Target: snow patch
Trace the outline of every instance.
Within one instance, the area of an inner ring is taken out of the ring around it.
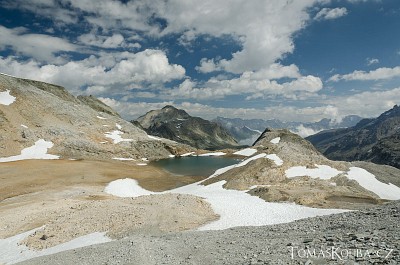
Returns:
[[[158,137],[150,135],[148,135],[148,139],[149,138],[153,140],[157,140],[160,141],[162,140]]]
[[[179,156],[183,157],[190,156],[194,154],[196,152],[190,152],[188,153],[186,153]]]
[[[145,163],[138,163],[135,165],[142,166],[147,166],[147,164]]]
[[[146,190],[140,187],[135,180],[131,179],[112,181],[106,188],[110,194],[110,186],[112,185],[112,194],[117,196],[122,195],[127,195],[122,197],[136,197],[149,194],[157,194],[174,193],[187,194],[201,197],[211,204],[212,208],[216,214],[220,215],[219,219],[203,226],[198,230],[220,230],[240,226],[259,226],[290,222],[298,219],[344,212],[347,210],[331,209],[320,209],[285,203],[274,203],[266,202],[258,197],[252,196],[244,191],[231,190],[227,190],[222,187],[225,181],[221,181],[207,186],[204,186],[199,183],[195,183],[175,189],[159,193],[154,193]]]
[[[215,152],[213,153],[208,153],[197,155],[200,156],[223,156],[227,153],[221,152]]]
[[[169,156],[170,158],[174,158],[176,156],[171,154]]]
[[[21,124],[21,127],[26,128],[27,128],[29,127],[23,124]]]
[[[97,118],[103,120],[105,120],[108,119],[100,116],[96,116]]]
[[[270,142],[274,144],[278,144],[280,142],[281,138],[279,137],[275,137],[277,138],[272,139]]]
[[[19,245],[20,241],[32,234],[39,228],[4,239],[0,239],[0,263],[11,264],[20,262],[37,257],[54,254],[60,252],[64,251],[78,248],[101,243],[109,242],[112,240],[106,236],[105,237],[105,233],[96,232],[80,237],[74,239],[68,242],[46,249],[38,251],[34,251],[29,249],[24,245]]]
[[[122,128],[122,126],[120,124],[116,123],[116,125],[117,129],[121,130]]]
[[[137,197],[145,195],[149,195],[154,194],[154,193],[144,189],[143,188],[139,186],[138,182],[134,179],[127,178],[125,179],[120,179],[110,182],[106,187],[104,191],[105,192],[112,195],[119,197]]]
[[[247,157],[251,156],[257,152],[257,149],[251,148],[247,148],[242,150],[241,150],[234,153],[232,154],[236,155],[247,156]]]
[[[287,179],[288,178],[292,178],[302,176],[309,176],[313,178],[327,179],[331,179],[331,178],[336,176],[341,173],[343,172],[336,169],[326,165],[316,165],[317,168],[307,168],[304,166],[300,166],[292,167],[288,169],[285,171]]]
[[[400,187],[395,186],[391,183],[388,184],[378,181],[374,175],[364,169],[356,167],[350,167],[350,169],[347,173],[347,177],[350,179],[355,180],[364,188],[374,193],[383,199],[392,200],[400,200]]]
[[[122,133],[124,132],[117,130],[115,130],[111,132],[107,132],[104,134],[107,138],[111,138],[115,144],[122,142],[126,142],[133,141],[133,139],[125,139],[120,136],[125,133]]]
[[[53,147],[53,143],[50,141],[46,141],[42,139],[36,141],[34,145],[30,147],[26,148],[22,150],[20,155],[13,156],[4,158],[0,158],[0,162],[8,162],[21,160],[34,159],[59,159],[59,156],[55,155],[47,154],[47,149]]]
[[[283,164],[283,160],[275,154],[270,154],[265,157],[267,158],[274,161],[274,162],[277,166],[281,166]]]
[[[121,158],[116,157],[112,158],[113,160],[126,161],[134,161],[134,159],[130,158]]]
[[[0,104],[5,105],[9,105],[13,103],[16,99],[17,98],[11,95],[10,94],[10,90],[7,90],[3,92],[0,92]]]

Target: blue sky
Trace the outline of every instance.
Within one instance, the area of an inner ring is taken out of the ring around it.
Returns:
[[[217,116],[268,119],[277,118],[289,121],[315,121],[325,117],[340,120],[344,115],[355,114],[366,117],[376,116],[400,102],[400,2],[396,0],[299,0],[293,1],[271,0],[208,0],[126,1],[97,0],[1,0],[0,15],[0,72],[62,85],[75,95],[84,94],[95,95],[118,111],[127,119],[135,118],[150,110],[172,104],[194,115],[210,119]]]

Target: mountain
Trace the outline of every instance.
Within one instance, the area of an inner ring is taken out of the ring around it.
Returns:
[[[73,96],[63,87],[36,81],[0,74],[0,160],[10,156],[14,157],[19,155],[30,156],[37,151],[44,152],[48,149],[49,153],[65,159],[71,158],[76,159],[110,159],[114,158],[137,159],[147,158],[149,159],[166,158],[173,153],[185,152],[194,148],[164,139],[156,139],[149,137],[145,131],[124,120],[111,108],[92,96]]]
[[[236,141],[226,129],[216,123],[208,121],[198,117],[193,117],[188,114],[184,110],[178,109],[172,106],[165,106],[164,108],[157,110],[153,110],[138,118],[137,120],[140,124],[149,134],[154,135],[190,145],[197,148],[212,150],[234,147],[238,146]]]
[[[323,130],[338,128],[344,128],[353,126],[361,120],[362,118],[356,115],[350,115],[345,117],[339,122],[335,122],[330,119],[323,119],[317,122],[310,123],[294,122],[286,122],[275,119],[268,120],[258,119],[246,119],[234,118],[234,119],[219,117],[213,120],[228,130],[235,138],[239,143],[251,145],[254,141],[266,128],[279,129],[288,129],[291,131],[304,137],[311,135]]]
[[[286,129],[266,129],[251,148],[240,151],[239,154],[246,155],[251,154],[251,157],[226,170],[219,170],[201,184],[205,185],[225,181],[223,187],[229,189],[242,190],[270,202],[286,201],[313,207],[326,208],[348,208],[353,209],[370,204],[379,204],[388,199],[400,199],[400,170],[392,167],[365,162],[352,163],[344,161],[332,161],[321,154],[310,142]]]
[[[354,126],[349,128],[333,130],[323,131],[307,138],[311,142],[323,153],[331,159],[353,161],[357,160],[370,161],[381,164],[385,164],[400,168],[400,107],[396,105],[392,109],[385,112],[378,117],[373,119],[364,119]]]

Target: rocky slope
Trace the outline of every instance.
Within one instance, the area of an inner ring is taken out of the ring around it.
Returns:
[[[325,131],[306,138],[311,142],[325,155],[331,159],[352,161],[359,160],[370,161],[381,164],[385,164],[400,168],[400,107],[396,105],[391,110],[387,111],[374,119],[365,119],[359,122],[356,126],[344,129]]]
[[[219,231],[172,233],[164,235],[137,235],[121,240],[68,251],[27,261],[20,264],[148,264],[226,264],[350,264],[400,264],[399,240],[400,226],[398,220],[400,213],[400,201],[384,205],[352,212],[300,220],[291,223],[257,227],[242,227]]]
[[[267,120],[259,119],[245,119],[235,118],[233,119],[221,117],[217,117],[214,121],[216,122],[225,128],[234,136],[237,141],[244,141],[248,142],[256,136],[258,137],[265,128],[282,129],[287,129],[304,137],[315,133],[324,130],[338,128],[347,128],[356,125],[362,118],[356,115],[350,115],[345,117],[339,122],[335,122],[330,119],[323,119],[317,122],[310,122],[306,123],[298,122],[286,122],[276,119]]]
[[[169,139],[196,147],[196,148],[212,150],[234,147],[238,145],[235,139],[224,128],[217,124],[198,117],[193,117],[184,111],[171,106],[166,106],[159,110],[153,110],[138,118],[137,120],[144,129],[150,134]]]
[[[77,159],[81,158],[100,159],[122,158],[137,159],[145,158],[152,159],[167,157],[172,153],[186,152],[192,148],[169,140],[150,138],[145,131],[124,120],[112,109],[93,97],[75,97],[67,92],[64,88],[59,86],[0,74],[0,91],[2,100],[0,104],[0,158],[19,155],[23,149],[34,146],[46,145],[50,154],[58,155],[62,158],[72,158]],[[29,155],[29,151],[24,151],[25,155]]]
[[[332,161],[323,156],[311,143],[301,137],[286,130],[272,130],[266,129],[253,146],[255,154],[260,159],[255,159],[244,166],[231,169],[206,180],[203,184],[210,184],[223,180],[227,182],[223,186],[228,189],[247,190],[251,194],[269,201],[287,201],[314,207],[331,208],[348,208],[353,209],[368,204],[378,204],[384,201],[381,196],[360,184],[360,179],[369,177],[371,171],[379,181],[396,185],[397,192],[400,192],[399,183],[400,170],[394,168],[377,165],[371,163],[357,164],[340,161]],[[360,178],[354,177],[355,174]]]

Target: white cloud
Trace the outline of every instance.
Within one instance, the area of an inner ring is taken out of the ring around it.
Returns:
[[[379,59],[373,58],[367,58],[366,61],[368,66],[375,64],[378,64],[379,63]]]
[[[390,79],[396,77],[400,77],[400,66],[397,66],[393,68],[389,68],[385,67],[376,69],[368,72],[364,71],[355,71],[349,74],[342,75],[336,74],[329,78],[329,82],[330,81],[336,82],[342,80],[348,81],[353,80],[379,80]]]
[[[177,79],[182,79],[185,75],[185,70],[182,66],[174,64],[170,64],[166,55],[163,51],[146,49],[148,50],[136,53],[121,52],[123,53],[101,53],[99,57],[92,56],[86,59],[79,61],[73,61],[60,65],[42,65],[38,62],[33,60],[26,62],[20,62],[14,57],[0,58],[0,71],[13,75],[57,84],[64,86],[74,92],[79,93],[79,89],[88,86],[87,93],[98,94],[103,94],[107,92],[112,92],[116,94],[135,88],[158,86],[170,81]]]
[[[319,11],[316,15],[314,19],[319,20],[330,20],[334,19],[347,15],[348,13],[347,9],[344,7],[340,8],[324,8]]]
[[[60,38],[47,35],[39,34],[33,34],[27,33],[27,29],[23,28],[17,28],[11,29],[4,27],[0,25],[0,49],[4,49],[10,47],[18,54],[22,54],[43,61],[52,61],[54,62],[59,60],[54,54],[58,52],[68,52],[77,50],[78,47],[74,44],[71,43],[66,40]]]
[[[299,93],[315,93],[323,88],[323,84],[320,78],[313,76],[300,76],[296,70],[297,68],[293,66],[289,66],[288,68],[282,67],[282,69],[288,69],[280,73],[272,71],[267,71],[263,73],[255,72],[245,72],[240,77],[231,79],[222,79],[212,78],[203,84],[199,84],[188,79],[187,79],[177,87],[171,90],[163,91],[164,96],[172,98],[201,99],[215,99],[222,98],[233,95],[249,95],[247,99],[261,98],[265,96],[270,96],[274,97],[279,95],[288,98],[295,99]],[[263,75],[276,78],[286,76],[298,76],[298,78],[288,82],[279,83],[276,81],[265,78],[261,78]]]
[[[315,130],[311,128],[307,127],[306,127],[302,124],[297,127],[296,128],[293,132],[299,135],[304,138],[317,133],[321,131],[322,130]]]

